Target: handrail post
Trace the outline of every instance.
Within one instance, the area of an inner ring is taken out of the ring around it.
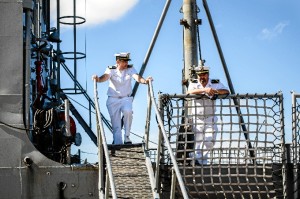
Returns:
[[[108,193],[105,195],[105,199],[108,199],[109,197],[109,187],[110,187],[109,183],[106,183],[105,186],[105,193]],[[110,181],[109,180],[108,170],[106,173],[106,182]]]
[[[104,193],[105,195],[104,188],[104,179],[103,181],[104,175],[103,176],[104,171],[104,168],[102,162],[103,164],[103,151],[101,149],[102,144],[102,140],[100,134],[100,128],[98,124],[99,123],[98,118],[99,117],[96,117],[97,125],[97,134],[98,140],[97,138],[98,154],[98,168],[99,166],[98,173],[98,191],[99,197],[100,199],[104,199]]]
[[[100,113],[100,109],[99,105],[98,100],[97,83],[95,79],[94,81],[94,87],[95,105],[96,115],[99,127],[98,142],[98,151],[102,150],[102,146],[103,147],[104,153],[106,160],[106,166],[108,174],[107,176],[108,176],[111,189],[112,198],[115,199],[117,199],[116,190],[115,188],[114,177],[112,173],[112,169],[111,164],[109,157],[108,149],[106,139],[102,122]],[[108,189],[107,191],[106,189],[105,195],[107,196],[109,193]],[[100,169],[100,164],[102,164],[102,162],[99,162],[99,171]],[[100,191],[104,191],[99,189],[99,193],[103,193]],[[102,178],[101,181],[103,178],[103,176],[100,177]],[[108,183],[106,180],[106,184]],[[102,194],[98,196],[100,197]],[[100,152],[99,155],[100,157]],[[101,142],[100,140],[101,138]]]
[[[183,181],[182,176],[180,172],[179,168],[172,149],[171,146],[170,142],[166,133],[163,127],[164,127],[163,120],[162,122],[161,114],[156,104],[156,103],[153,103],[154,105],[155,110],[159,127],[159,133],[158,152],[162,151],[161,150],[161,142],[163,137],[164,141],[164,142],[167,149],[169,153],[177,179],[182,193],[184,199],[189,199],[186,188]],[[151,81],[149,82],[151,93],[151,97],[152,101],[155,102],[153,92],[152,83]],[[157,181],[156,182],[158,186],[159,179],[158,181],[159,168],[156,168],[156,176],[155,176]],[[156,165],[159,166],[159,154],[157,154],[157,161]],[[161,109],[161,101],[159,98],[159,106]]]
[[[151,98],[150,87],[148,83],[147,101],[147,112],[145,129],[144,146],[144,151],[145,155],[146,165],[148,172],[151,186],[153,198],[155,199],[159,199],[160,198],[156,184],[154,175],[153,168],[150,156],[149,147],[149,139],[150,123],[151,115],[152,103]]]
[[[171,199],[175,199],[175,194],[176,182],[176,178],[175,173],[173,167],[172,169],[171,183],[170,198]]]
[[[162,138],[161,127],[160,129],[158,125],[159,130],[158,137],[158,142],[157,151],[156,162],[155,175],[155,179],[156,187],[159,191],[160,187],[160,181],[159,176],[160,170],[160,166],[161,156],[160,158],[161,152]],[[160,100],[158,103],[160,104]],[[151,84],[150,86],[152,86]]]
[[[146,119],[145,132],[145,136],[144,140],[145,144],[145,150],[149,150],[149,139],[150,123],[151,113],[152,103],[150,95],[150,88],[148,84],[148,88],[147,103],[147,114]]]

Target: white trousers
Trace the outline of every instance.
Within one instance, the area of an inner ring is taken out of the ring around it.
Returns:
[[[194,120],[193,130],[195,137],[194,136],[195,144],[194,149],[195,149],[194,153],[190,153],[190,157],[195,158],[195,160],[197,160],[199,164],[207,164],[208,154],[209,150],[211,150],[214,146],[218,130],[217,126],[217,122],[218,118],[216,117],[207,117],[209,118],[202,119],[196,118],[196,120]]]
[[[122,116],[124,116],[123,119],[124,124],[125,136],[129,136],[130,135],[132,120],[132,104],[133,98],[131,97],[121,97],[123,98],[108,97],[106,105],[111,119],[113,134],[114,144],[123,144],[122,137]]]

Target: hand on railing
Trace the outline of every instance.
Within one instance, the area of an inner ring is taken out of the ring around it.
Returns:
[[[148,84],[153,81],[153,78],[150,76],[146,78],[145,81],[146,81],[145,84]]]
[[[94,97],[96,101],[98,98],[97,85],[97,79],[98,78],[94,78],[94,76],[98,77],[96,76],[98,75],[94,75],[93,74],[92,79],[94,83]],[[96,107],[95,110],[97,111]]]
[[[96,75],[92,75],[92,80],[97,82],[98,76]]]

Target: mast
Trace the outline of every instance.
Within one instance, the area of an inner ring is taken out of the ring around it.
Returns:
[[[197,29],[196,23],[198,22],[196,14],[197,9],[196,0],[183,0],[182,13],[183,11],[183,19],[181,19],[180,24],[183,25],[183,38],[184,42],[183,46],[184,50],[184,65],[183,76],[183,80],[188,83],[188,81],[192,76],[192,75],[191,71],[193,67],[198,65],[197,44]],[[187,93],[186,92],[187,87],[183,86],[183,93]],[[186,86],[188,85],[187,83]]]

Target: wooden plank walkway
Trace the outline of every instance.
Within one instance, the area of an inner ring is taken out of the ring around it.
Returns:
[[[147,167],[146,166],[142,143],[138,144],[126,145],[107,145],[110,152],[110,158],[116,187],[117,197],[121,199],[148,199],[153,198],[151,188]]]

